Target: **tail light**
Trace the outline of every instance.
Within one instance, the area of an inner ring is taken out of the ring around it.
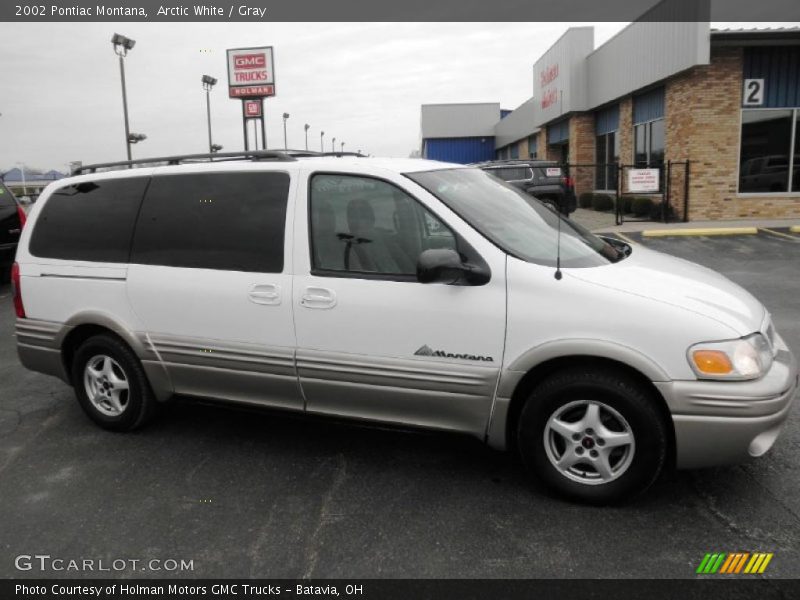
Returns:
[[[573,178],[565,176],[563,177],[562,178],[562,183],[565,187],[569,188],[573,188],[574,186],[574,182]]]
[[[22,229],[26,223],[27,217],[25,212],[21,205],[17,204],[17,213],[19,218],[20,224],[20,229]]]
[[[11,278],[13,289],[13,302],[17,318],[25,318],[26,316],[22,298],[19,267],[18,263],[14,262],[11,271]]]

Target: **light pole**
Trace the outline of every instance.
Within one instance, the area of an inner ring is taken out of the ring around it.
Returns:
[[[127,103],[126,86],[124,66],[124,59],[129,51],[135,46],[136,41],[119,34],[115,33],[112,38],[111,42],[115,52],[119,58],[123,103],[125,132],[127,156],[128,161],[132,160],[129,123]]]
[[[284,140],[284,150],[288,149],[287,138],[287,121],[291,114],[287,113],[283,113],[283,118]]]
[[[309,124],[305,124],[304,126],[305,134],[305,149],[308,150],[308,130],[310,129],[310,125]]]
[[[211,124],[210,101],[210,92],[213,87],[217,83],[217,79],[207,75],[203,75],[201,80],[203,88],[206,92],[207,106],[208,141],[209,153],[213,153],[212,133]]]
[[[332,139],[332,152],[335,152],[335,145],[336,139],[334,136]]]
[[[20,162],[15,163],[20,167],[23,186],[23,196],[27,196],[27,185],[26,180],[25,167],[24,163]]]
[[[324,139],[325,132],[323,131],[320,132],[321,139],[320,143],[321,147],[321,152],[324,152]]]
[[[340,152],[344,153],[343,152],[343,149],[345,144],[346,143],[342,142],[340,144]]]

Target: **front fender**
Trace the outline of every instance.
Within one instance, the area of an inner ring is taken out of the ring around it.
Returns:
[[[505,450],[507,446],[507,429],[510,404],[515,390],[524,376],[535,367],[553,359],[580,356],[610,359],[628,366],[640,372],[654,383],[671,381],[665,371],[654,361],[636,349],[612,341],[593,339],[566,339],[549,341],[526,351],[511,361],[501,374],[491,412],[486,434],[486,443],[497,450]]]

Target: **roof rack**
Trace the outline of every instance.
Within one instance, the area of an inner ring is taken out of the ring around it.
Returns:
[[[316,156],[331,157],[331,156],[336,157],[352,156],[357,157],[366,157],[367,155],[362,154],[358,152],[343,152],[345,151],[338,152],[335,151],[331,152],[325,152],[315,153]]]
[[[296,161],[295,156],[312,156],[317,154],[304,151],[253,150],[249,151],[217,153],[191,154],[113,162],[79,166],[73,169],[71,175],[78,175],[84,173],[94,173],[100,170],[110,170],[139,167],[149,167],[163,165],[177,165],[189,162],[218,162],[236,160],[259,160]]]
[[[112,170],[139,167],[151,167],[163,165],[177,165],[185,163],[234,161],[241,160],[256,160],[294,161],[298,158],[311,157],[339,157],[348,156],[363,157],[367,156],[357,152],[321,152],[305,150],[284,149],[286,150],[259,150],[235,152],[194,154],[180,155],[124,161],[83,165],[72,169],[71,175],[79,175],[85,173],[95,173],[99,170]]]

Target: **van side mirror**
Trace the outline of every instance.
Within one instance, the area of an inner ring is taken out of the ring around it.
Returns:
[[[428,249],[421,253],[417,262],[417,278],[420,283],[442,283],[450,285],[484,285],[490,281],[490,273],[487,267],[468,264],[463,262],[460,256],[454,249]]]

